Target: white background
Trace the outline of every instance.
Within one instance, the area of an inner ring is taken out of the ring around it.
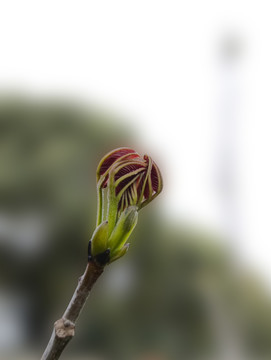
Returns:
[[[271,240],[270,212],[271,194],[270,157],[271,147],[270,142],[271,26],[269,1],[209,1],[205,0],[165,1],[73,0],[22,1],[4,0],[0,2],[0,85],[3,92],[16,90],[35,95],[55,94],[70,95],[88,101],[95,101],[127,115],[141,134],[142,147],[160,163],[165,177],[165,190],[161,201],[168,215],[213,229],[229,236],[240,256],[258,269],[271,286],[271,264],[270,260]]]

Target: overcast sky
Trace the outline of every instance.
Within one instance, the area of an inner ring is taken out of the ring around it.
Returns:
[[[257,268],[271,286],[271,263],[270,259],[271,241],[270,211],[271,195],[270,155],[271,151],[270,132],[271,36],[270,1],[228,1],[182,0],[152,1],[86,0],[4,1],[0,3],[0,86],[2,90],[15,89],[35,95],[53,94],[70,95],[110,107],[130,118],[134,127],[135,121],[141,136],[142,148],[161,163],[165,180],[165,188],[162,202],[167,214],[217,231],[228,236],[242,258]]]

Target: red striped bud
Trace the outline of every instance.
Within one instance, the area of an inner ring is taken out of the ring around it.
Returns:
[[[114,150],[103,157],[98,166],[97,171],[97,191],[98,195],[97,228],[90,243],[90,259],[93,257],[99,262],[104,264],[109,263],[124,255],[128,249],[127,241],[137,222],[138,211],[154,199],[162,190],[163,183],[161,174],[156,164],[149,156],[145,155],[142,157],[132,149],[123,147]]]
[[[154,199],[162,190],[162,176],[156,164],[149,156],[145,155],[142,157],[132,149],[128,148],[119,148],[107,154],[100,162],[97,169],[97,179],[98,187],[104,188],[111,187],[118,200],[118,209],[120,212],[129,206],[133,205],[138,207],[139,210]]]

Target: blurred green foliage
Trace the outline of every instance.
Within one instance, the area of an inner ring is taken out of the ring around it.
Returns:
[[[126,257],[108,267],[96,286],[78,322],[77,333],[69,348],[75,359],[79,353],[97,354],[108,360],[159,359],[222,359],[226,349],[243,353],[246,359],[271,356],[271,300],[258,280],[232,262],[231,255],[222,247],[214,236],[196,228],[166,223],[161,214],[152,203],[149,208],[140,211],[139,222],[131,238],[132,245]],[[0,104],[0,218],[12,218],[14,223],[26,214],[39,215],[46,225],[34,242],[35,251],[23,251],[25,238],[20,232],[11,235],[0,232],[0,278],[2,287],[7,291],[13,290],[27,298],[28,310],[25,314],[25,329],[28,333],[28,346],[39,348],[41,352],[49,337],[53,322],[61,316],[75,288],[78,277],[83,272],[87,259],[87,244],[95,225],[96,205],[95,171],[100,158],[108,151],[121,146],[136,146],[131,130],[110,114],[69,103],[57,101],[34,101],[19,99],[6,100]]]

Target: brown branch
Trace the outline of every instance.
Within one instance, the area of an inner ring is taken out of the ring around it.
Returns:
[[[53,331],[49,342],[42,356],[41,360],[56,360],[58,359],[69,342],[73,337],[75,333],[75,323],[80,314],[83,307],[94,284],[101,274],[102,274],[104,267],[100,265],[94,261],[89,261],[85,271],[83,275],[79,278],[78,285],[68,306],[61,319],[60,319],[55,322]]]

